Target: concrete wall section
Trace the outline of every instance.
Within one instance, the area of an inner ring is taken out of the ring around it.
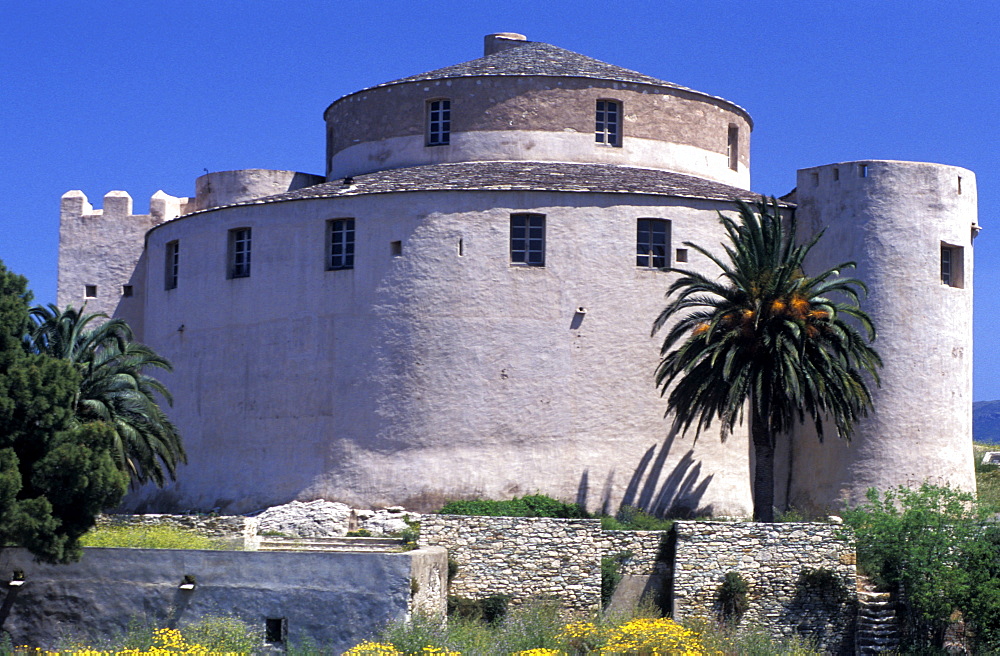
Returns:
[[[509,159],[540,161],[603,162],[658,168],[686,173],[749,189],[750,122],[743,111],[725,101],[668,87],[567,77],[499,76],[402,83],[370,89],[347,96],[331,105],[326,112],[328,143],[328,180],[393,167],[443,162]],[[622,104],[622,147],[610,147],[594,142],[596,100],[616,100]],[[426,101],[442,98],[451,99],[451,145],[426,146]],[[738,129],[738,168],[729,168],[728,145],[730,125]]]
[[[232,614],[263,630],[266,619],[286,618],[288,642],[295,644],[309,638],[337,653],[364,639],[387,622],[407,618],[411,608],[412,579],[419,581],[420,608],[430,611],[443,611],[443,572],[447,572],[445,551],[428,549],[396,554],[323,553],[275,553],[86,548],[83,559],[76,564],[53,566],[37,564],[25,550],[9,548],[0,550],[0,570],[6,578],[15,570],[24,571],[25,584],[19,587],[4,587],[0,621],[15,643],[52,648],[63,635],[84,633],[99,640],[123,632],[133,617],[159,626],[182,627],[208,615]],[[185,575],[195,576],[197,586],[191,592],[178,589]]]
[[[879,161],[838,163],[799,171],[797,193],[799,224],[808,231],[827,230],[809,263],[816,272],[849,259],[859,263],[855,275],[868,283],[870,294],[864,305],[880,332],[875,346],[884,360],[881,389],[876,389],[874,413],[860,423],[850,445],[831,437],[822,446],[809,428],[796,435],[790,503],[807,509],[840,508],[844,499],[857,503],[870,486],[882,490],[900,485],[916,486],[925,481],[975,490],[971,449],[973,252],[972,239],[977,227],[976,178],[969,170],[937,164]],[[961,279],[944,284],[941,275],[942,244],[954,247],[953,269],[964,269]]]
[[[418,511],[433,509],[449,497],[480,496],[499,498],[542,492],[613,512],[621,502],[659,512],[745,515],[750,509],[746,433],[742,428],[724,444],[712,430],[700,437],[670,434],[664,403],[652,382],[660,341],[648,332],[662,305],[670,274],[635,266],[636,218],[661,217],[672,221],[673,242],[718,243],[716,209],[728,209],[726,203],[638,196],[607,196],[546,192],[420,192],[227,208],[170,222],[149,233],[148,250],[153,293],[146,304],[148,342],[173,362],[176,373],[162,377],[176,397],[169,414],[183,434],[190,461],[166,491],[146,490],[131,498],[129,507],[165,511],[194,509],[245,512],[295,499],[328,498],[358,507],[400,504]],[[514,266],[509,262],[510,214],[527,211],[547,215],[545,267]],[[356,262],[352,270],[325,270],[326,221],[344,216],[356,219]],[[227,231],[245,225],[253,228],[253,269],[249,278],[226,278]],[[176,239],[185,255],[176,289],[164,290],[160,280],[166,243]],[[710,262],[691,250],[689,266],[709,273]]]
[[[716,618],[719,612],[718,593],[726,573],[737,572],[748,582],[749,607],[741,623],[766,627],[776,636],[799,634],[816,640],[825,653],[853,654],[853,636],[856,600],[856,570],[853,544],[841,537],[837,525],[797,523],[781,524],[678,522],[673,526],[676,533],[673,588],[673,618],[679,620],[690,618]]]

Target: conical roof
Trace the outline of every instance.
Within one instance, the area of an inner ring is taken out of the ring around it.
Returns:
[[[540,76],[585,78],[626,83],[645,84],[673,89],[727,104],[742,113],[752,125],[752,120],[746,110],[731,101],[608,63],[543,42],[523,41],[512,47],[472,60],[372,86],[345,96],[341,99],[373,89],[404,83],[470,77],[497,76]]]

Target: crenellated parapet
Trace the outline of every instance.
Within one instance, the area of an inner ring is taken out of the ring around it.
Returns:
[[[194,199],[172,196],[160,190],[150,198],[150,214],[133,214],[133,199],[127,192],[118,190],[108,192],[103,198],[103,208],[95,209],[81,190],[72,190],[62,195],[60,211],[60,237],[57,300],[58,307],[87,305],[87,310],[125,318],[139,334],[143,330],[141,309],[145,280],[143,251],[145,234],[150,228],[193,210]]]

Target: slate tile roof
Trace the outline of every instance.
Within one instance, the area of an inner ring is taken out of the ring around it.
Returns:
[[[589,164],[511,161],[490,161],[438,164],[392,169],[354,176],[348,179],[328,182],[280,194],[234,204],[241,206],[309,199],[334,198],[374,194],[428,191],[554,191],[589,193],[636,194],[729,201],[743,200],[754,203],[762,198],[759,194],[705,179],[667,171],[603,164]]]
[[[465,77],[492,76],[538,76],[579,77],[630,83],[647,84],[679,90],[720,101],[732,106],[745,115],[748,121],[753,121],[745,109],[727,100],[611,64],[546,43],[527,41],[513,47],[476,59],[376,85],[351,94],[346,97],[372,89],[403,83]]]

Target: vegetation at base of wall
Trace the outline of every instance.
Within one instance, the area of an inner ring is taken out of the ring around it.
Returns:
[[[621,570],[624,562],[632,558],[633,554],[629,551],[624,551],[610,556],[602,557],[600,566],[601,576],[601,594],[602,608],[606,608],[609,605],[614,593],[623,577]]]
[[[585,620],[566,622],[560,618],[558,606],[550,603],[534,603],[512,609],[502,621],[492,625],[480,621],[451,617],[446,625],[433,618],[415,617],[411,623],[393,623],[372,638],[346,652],[344,656],[402,656],[406,654],[447,654],[455,656],[578,656],[591,653],[616,654],[718,654],[722,656],[762,656],[767,655],[810,656],[820,653],[802,639],[793,638],[777,641],[770,639],[765,631],[757,627],[737,631],[707,620],[681,624],[660,616],[653,606],[645,605],[632,614],[599,614]]]
[[[1000,451],[1000,445],[994,444],[974,443],[973,453],[977,486],[977,495],[980,503],[1000,509],[1000,466],[981,464],[985,453],[991,451]]]
[[[446,503],[438,512],[440,514],[486,516],[529,517],[568,518],[589,518],[590,514],[577,504],[566,503],[545,495],[536,494],[502,501],[481,499],[473,500],[457,500]]]
[[[94,529],[83,536],[80,541],[84,547],[114,547],[160,549],[234,550],[236,548],[225,541],[213,539],[192,531],[168,526],[108,526]]]
[[[344,537],[371,537],[372,533],[366,529],[360,529],[352,531],[347,531]]]
[[[397,537],[403,541],[403,551],[413,550],[418,548],[418,542],[420,534],[420,522],[411,520],[408,514],[403,519],[407,526],[404,530],[394,533],[393,536]]]
[[[480,621],[490,625],[494,625],[501,621],[506,615],[509,607],[510,597],[506,595],[493,595],[480,599],[471,599],[459,596],[448,595],[447,600],[447,612],[449,617]]]
[[[945,487],[926,484],[916,489],[902,487],[882,493],[869,489],[866,503],[844,513],[845,524],[852,529],[856,537],[859,569],[885,590],[905,592],[901,609],[903,648],[912,651],[940,651],[956,610],[961,612],[969,632],[971,653],[993,653],[1000,650],[1000,526],[994,521],[992,508],[976,502],[973,495]]]
[[[657,517],[633,506],[623,505],[614,517],[606,516],[601,516],[601,525],[603,530],[657,531],[666,531],[671,529],[675,520]]]
[[[732,571],[726,573],[717,593],[718,616],[721,623],[735,625],[739,623],[749,606],[749,585],[740,573]]]

